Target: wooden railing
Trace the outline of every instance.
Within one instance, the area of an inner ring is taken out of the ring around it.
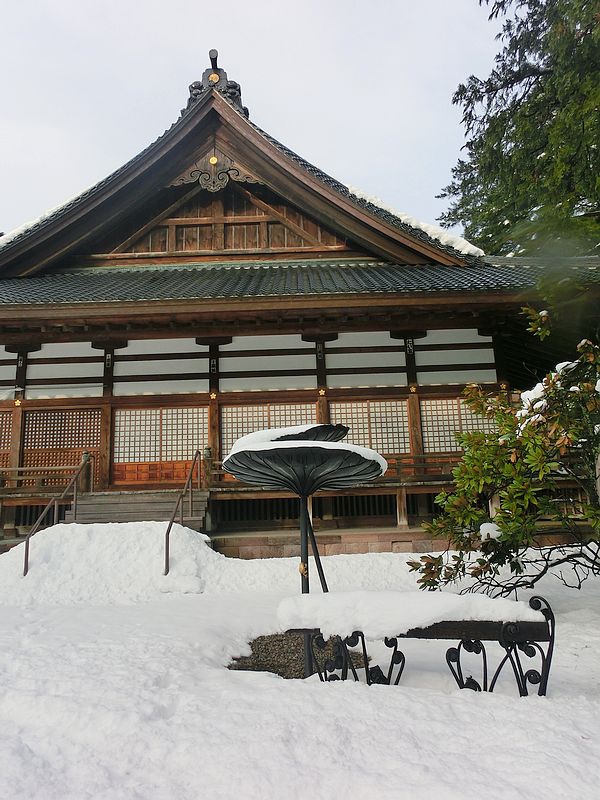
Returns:
[[[206,476],[203,481],[202,457],[201,450],[196,450],[187,477],[185,484],[178,496],[165,534],[165,560],[164,573],[165,577],[169,572],[170,566],[170,536],[171,530],[176,519],[179,513],[180,523],[183,527],[184,521],[184,503],[187,495],[189,504],[189,516],[193,517],[194,477],[194,472],[196,471],[197,488],[198,492],[202,489],[203,483],[206,483]]]
[[[93,458],[88,453],[84,453],[81,464],[76,468],[67,485],[61,493],[50,500],[41,513],[25,538],[25,544],[23,576],[27,576],[29,569],[29,561],[30,539],[40,529],[52,510],[52,524],[57,524],[59,520],[59,505],[72,493],[71,503],[73,510],[73,518],[76,519],[78,494],[80,483],[84,482],[87,488],[91,483],[93,468]],[[17,468],[21,470],[28,470],[31,468]],[[68,468],[55,468],[63,470]]]
[[[460,451],[449,453],[416,455],[406,454],[395,454],[386,456],[388,463],[388,469],[385,475],[371,483],[375,484],[397,482],[409,484],[431,481],[436,482],[443,480],[451,481],[453,468],[459,463],[462,454]],[[239,482],[222,469],[222,462],[214,461],[206,465],[207,479],[212,486],[230,483],[234,484]]]

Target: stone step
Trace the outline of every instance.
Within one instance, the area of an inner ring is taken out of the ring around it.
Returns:
[[[65,513],[65,522],[92,523],[147,521],[167,521],[171,518],[180,490],[159,490],[157,491],[123,492],[100,492],[86,493],[78,498],[76,520],[72,509]],[[184,524],[198,530],[202,528],[208,499],[208,491],[195,491],[191,510],[188,497],[183,499],[183,512]],[[180,511],[175,521],[179,522]]]

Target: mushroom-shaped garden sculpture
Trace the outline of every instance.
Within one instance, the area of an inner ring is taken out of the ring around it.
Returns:
[[[375,478],[383,474],[387,468],[386,460],[372,449],[339,442],[349,432],[345,425],[316,424],[258,431],[238,439],[223,463],[224,470],[244,482],[289,490],[300,497],[301,563],[300,567],[302,592],[309,593],[308,544],[309,537],[323,592],[328,590],[308,510],[307,498],[319,490],[344,489]]]

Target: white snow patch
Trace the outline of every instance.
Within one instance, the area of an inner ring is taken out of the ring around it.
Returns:
[[[400,221],[412,227],[422,231],[432,238],[444,245],[449,246],[457,251],[466,255],[481,256],[485,255],[484,251],[472,244],[462,237],[450,233],[446,230],[436,225],[423,222],[386,204],[378,198],[370,195],[353,186],[348,185],[347,187],[351,194],[360,199],[362,199],[373,204],[397,217]]]
[[[325,638],[335,635],[347,636],[356,630],[362,631],[367,639],[378,639],[405,633],[412,628],[423,628],[438,622],[465,620],[498,622],[503,621],[532,621],[543,622],[544,618],[541,613],[530,608],[526,603],[505,599],[494,599],[478,594],[460,595],[443,592],[340,592],[317,595],[308,594],[285,598],[278,606],[277,618],[282,630],[301,628],[319,628]]]
[[[444,658],[449,642],[402,641],[407,663],[399,687],[340,682],[321,684],[318,679],[285,681],[270,673],[232,672],[224,668],[234,656],[248,654],[251,638],[280,629],[275,612],[282,598],[299,590],[298,558],[241,561],[214,554],[199,535],[181,528],[174,533],[172,591],[162,593],[162,530],[152,545],[147,522],[122,526],[63,526],[38,533],[31,541],[31,572],[21,579],[22,545],[0,558],[0,797],[12,800],[187,800],[193,798],[267,800],[364,796],[378,800],[513,800],[531,786],[530,796],[590,800],[599,794],[600,682],[596,659],[600,648],[600,580],[590,580],[576,593],[549,576],[538,589],[557,613],[557,643],[547,698],[518,697],[508,664],[493,695],[457,690]],[[376,553],[323,558],[331,592],[414,590],[416,581],[405,563],[413,554]],[[126,577],[154,599],[101,606]],[[98,540],[121,531],[129,541],[120,556],[130,563],[125,570]],[[194,586],[204,586],[203,593],[185,593],[190,572],[177,566],[188,549],[199,551],[190,561]],[[374,662],[386,666],[391,651],[382,644],[372,644]],[[504,653],[495,643],[485,646],[493,669]],[[481,657],[472,656],[465,673],[480,677]],[[27,607],[13,601],[21,586],[30,586]],[[72,605],[57,603],[70,584]],[[71,536],[79,528],[88,527],[87,540]],[[530,759],[531,742],[544,742]]]
[[[481,524],[479,531],[480,537],[482,541],[489,539],[495,539],[499,538],[502,534],[502,532],[495,522],[486,522]]]

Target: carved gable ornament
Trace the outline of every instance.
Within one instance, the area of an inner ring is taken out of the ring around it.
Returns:
[[[214,145],[206,154],[199,158],[188,168],[168,185],[177,186],[196,183],[203,189],[213,192],[219,191],[226,187],[230,180],[241,183],[261,183],[258,179],[254,176],[242,165],[232,159]]]

